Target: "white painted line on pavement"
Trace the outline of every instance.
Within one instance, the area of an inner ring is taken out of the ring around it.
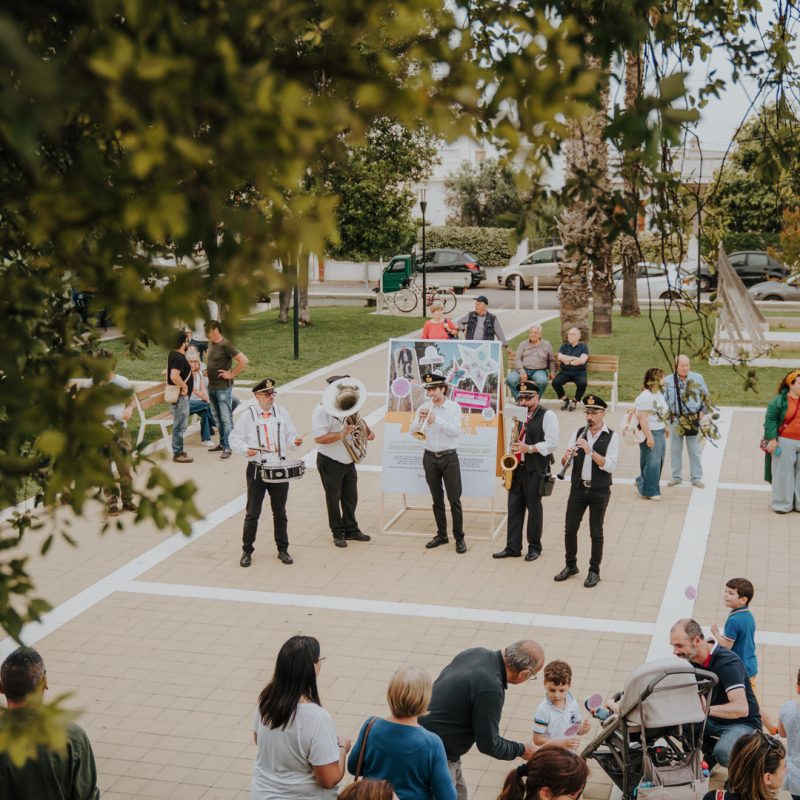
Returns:
[[[150,595],[217,600],[355,612],[465,621],[487,622],[522,626],[578,630],[646,636],[652,633],[652,623],[608,619],[552,615],[439,605],[396,602],[322,595],[306,595],[179,584],[137,581],[130,581],[118,587],[118,591]]]
[[[702,457],[703,478],[707,486],[703,489],[694,488],[685,515],[683,528],[662,599],[647,657],[647,661],[671,655],[669,632],[672,625],[679,619],[692,616],[695,600],[686,596],[687,587],[696,590],[701,577],[713,516],[725,449],[734,413],[728,408],[721,409],[718,423],[720,438],[715,446],[707,442],[703,448]],[[648,536],[646,528],[643,535]]]
[[[718,489],[723,490],[762,492],[771,492],[771,485],[766,483],[762,484],[743,484],[728,482],[723,482],[718,485]]]

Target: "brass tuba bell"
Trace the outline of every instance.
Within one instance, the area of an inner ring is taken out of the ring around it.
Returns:
[[[366,457],[369,429],[362,417],[358,413],[368,399],[365,384],[357,379],[348,377],[339,379],[330,384],[323,394],[321,402],[324,410],[330,415],[342,421],[342,425],[354,425],[354,431],[342,437],[342,442],[345,448],[355,463],[359,463]]]

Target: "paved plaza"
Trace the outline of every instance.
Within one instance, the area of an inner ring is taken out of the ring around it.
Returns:
[[[198,504],[205,516],[189,538],[159,531],[149,524],[98,534],[103,522],[97,509],[79,521],[77,550],[59,542],[44,559],[35,555],[35,536],[26,539],[38,592],[56,606],[42,625],[28,628],[26,636],[45,656],[52,694],[68,691],[95,748],[102,796],[111,800],[246,800],[255,751],[251,733],[257,695],[270,677],[278,647],[293,633],[316,635],[326,656],[319,679],[322,702],[335,718],[338,734],[354,738],[367,715],[386,715],[385,690],[390,675],[401,664],[420,664],[435,677],[459,650],[474,646],[499,648],[525,637],[541,642],[548,660],[559,657],[572,664],[576,699],[621,688],[628,671],[648,658],[668,654],[668,627],[681,616],[695,616],[705,628],[726,618],[721,596],[726,578],[745,575],[754,582],[762,702],[772,714],[791,696],[800,660],[800,620],[789,613],[800,605],[793,569],[800,561],[800,514],[771,514],[758,444],[764,411],[722,408],[718,447],[704,446],[704,488],[664,488],[661,504],[639,500],[632,482],[638,471],[638,448],[623,446],[606,521],[605,554],[598,588],[583,588],[589,552],[588,523],[580,530],[579,576],[559,585],[552,578],[563,567],[563,528],[568,482],[559,482],[552,497],[546,499],[542,558],[533,563],[490,558],[506,542],[504,529],[491,541],[488,513],[465,512],[468,552],[457,556],[452,545],[426,551],[424,541],[434,533],[431,511],[407,511],[398,527],[415,533],[381,533],[381,523],[400,508],[400,495],[381,495],[381,435],[387,351],[384,346],[279,388],[278,403],[289,409],[299,431],[309,431],[311,414],[325,386],[324,376],[346,371],[365,382],[370,397],[362,412],[378,434],[359,473],[359,523],[373,541],[333,547],[310,434],[301,450],[310,466],[304,478],[291,484],[288,506],[291,567],[278,562],[266,503],[251,568],[239,568],[245,499],[244,461],[236,456],[224,462],[204,451],[196,433],[186,440],[193,465],[164,463],[174,479],[192,478],[199,487]],[[544,694],[541,680],[509,688],[500,731],[509,738],[529,740],[534,710]],[[491,760],[473,750],[464,760],[466,778],[475,800],[495,800],[511,763]],[[608,798],[612,785],[592,762],[586,798]],[[562,448],[583,415],[558,411]],[[500,318],[508,335],[525,328],[531,317],[508,312]],[[500,516],[506,495],[498,480],[495,501]],[[623,409],[608,414],[610,427],[619,428]],[[3,657],[13,646],[7,639],[0,647]],[[465,498],[467,510],[479,504]]]

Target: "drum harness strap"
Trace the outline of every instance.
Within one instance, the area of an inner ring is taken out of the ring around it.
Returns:
[[[265,464],[265,454],[266,450],[261,438],[261,427],[258,412],[257,414],[255,406],[250,406],[250,410],[256,427],[256,433],[259,449],[259,464]],[[284,460],[281,449],[281,424],[277,417],[278,416],[275,412],[277,431],[277,451],[279,460]],[[276,407],[273,403],[272,410],[276,412]]]

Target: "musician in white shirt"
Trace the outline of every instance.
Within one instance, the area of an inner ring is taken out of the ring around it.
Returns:
[[[286,510],[289,486],[288,480],[268,483],[261,480],[258,467],[260,463],[277,464],[286,457],[288,450],[302,445],[303,440],[298,434],[288,412],[274,403],[276,382],[271,379],[264,379],[252,388],[257,404],[246,409],[240,414],[230,438],[231,450],[246,457],[248,461],[246,474],[247,486],[247,503],[243,531],[243,553],[239,566],[250,567],[258,523],[265,494],[269,494],[273,517],[274,536],[278,551],[278,558],[285,564],[292,564],[293,560],[288,551],[288,524]]]
[[[423,459],[424,472],[433,500],[433,511],[437,527],[437,535],[426,544],[426,548],[431,549],[449,542],[447,531],[447,519],[443,496],[446,492],[451,511],[456,552],[463,555],[466,551],[461,500],[462,488],[460,466],[456,449],[461,431],[461,408],[456,402],[446,399],[447,387],[443,376],[429,372],[423,379],[428,400],[419,410],[411,426],[411,434],[422,430],[425,435],[425,449]]]

